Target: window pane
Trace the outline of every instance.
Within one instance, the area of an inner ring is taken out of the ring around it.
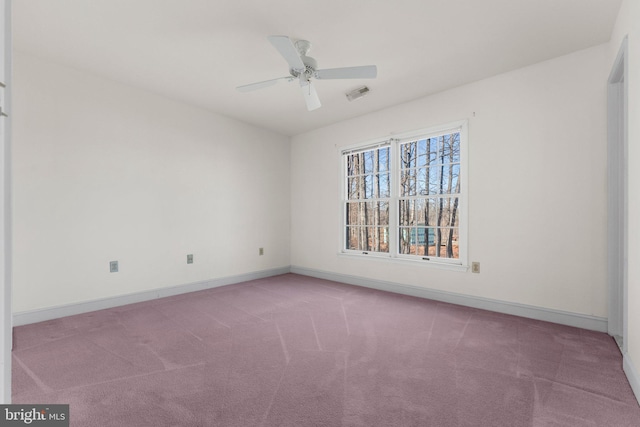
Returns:
[[[364,250],[368,250],[378,252],[389,252],[388,237],[389,233],[388,231],[388,227],[367,227],[367,232],[368,244]]]
[[[368,174],[374,172],[374,168],[376,163],[377,151],[378,150],[371,150],[373,151],[368,151],[364,153],[364,173]]]
[[[458,202],[457,204],[458,198],[453,197],[449,198],[442,198],[440,201],[439,209],[441,209],[439,225],[443,227],[448,227],[450,226],[457,227],[459,223]]]
[[[366,225],[378,225],[378,219],[380,211],[379,210],[379,202],[365,202],[364,207],[366,218]]]
[[[434,243],[434,252],[433,256],[440,256],[442,243],[443,234],[441,228],[437,228],[436,230],[435,228]]]
[[[441,151],[440,155],[441,157],[440,161],[443,163],[446,162],[450,162],[449,158],[451,151],[452,137],[451,133],[447,135],[443,135],[440,140],[442,145],[441,147]]]
[[[350,202],[346,204],[346,213],[347,225],[351,226],[362,225],[389,225],[389,203],[373,201],[374,202]]]
[[[440,174],[439,189],[438,194],[447,194],[451,192],[451,188],[449,186],[450,180],[449,182],[449,177],[451,170],[449,164],[444,164],[440,166]]]
[[[383,175],[376,175],[356,176],[347,179],[347,196],[349,200],[358,199],[367,199],[383,197],[390,197],[390,185],[388,173]]]
[[[440,174],[440,167],[433,166],[428,169],[429,177],[429,194],[438,194],[439,192],[440,178],[439,180]]]
[[[380,175],[355,176],[347,179],[347,195],[348,199],[368,199],[381,197],[386,198],[390,197],[390,177],[388,173]]]
[[[437,143],[436,146],[437,146],[436,157],[434,163],[437,164],[441,164],[443,160],[443,152],[444,140],[444,136],[440,136],[436,138]]]
[[[372,198],[374,193],[373,194],[374,188],[374,176],[372,175],[366,175],[364,178],[364,198],[367,199]]]
[[[404,226],[409,225],[409,212],[411,208],[409,200],[400,200],[399,203],[399,213],[398,217],[400,226]]]
[[[380,225],[384,225],[388,226],[389,224],[389,203],[387,202],[378,202],[378,220],[377,224]]]
[[[435,229],[431,228],[417,227],[406,227],[400,229],[400,235],[399,250],[401,254],[406,255],[431,256],[435,256]]]
[[[455,133],[451,135],[449,143],[449,150],[448,154],[450,159],[449,161],[452,163],[460,163],[460,133]]]
[[[400,195],[403,196],[409,196],[416,195],[416,169],[408,169],[410,170],[405,170],[401,172]]]
[[[410,143],[401,144],[401,148],[400,153],[401,151],[400,167],[403,169],[412,168],[416,168],[416,159],[417,155],[416,150],[417,146],[416,142],[408,142]]]
[[[429,161],[428,152],[428,146],[429,148],[428,142],[426,139],[422,139],[417,142],[418,147],[418,153],[417,166],[419,167],[423,167],[427,165],[428,165]]]
[[[399,201],[399,221],[400,225],[405,226],[413,226],[417,225],[416,223],[415,200],[410,200],[404,199]]]
[[[425,228],[425,235],[427,238],[423,244],[423,250],[422,254],[426,256],[435,256],[436,251],[435,248],[435,240],[436,230],[433,228]]]
[[[347,185],[348,199],[358,199],[359,197],[359,191],[360,185],[361,187],[360,181],[362,177],[353,177],[348,179]]]
[[[449,208],[449,200],[444,198],[439,200],[439,221],[438,226],[445,227],[450,225],[451,210]]]
[[[354,226],[350,227],[347,227],[347,236],[346,249],[349,250],[387,252],[389,251],[389,240],[388,242],[389,231],[388,227],[362,226]]]
[[[417,170],[417,195],[425,195],[430,194],[429,190],[428,175],[428,168],[421,168]]]
[[[428,153],[429,163],[431,164],[435,164],[437,160],[438,156],[438,137],[428,139],[429,143],[427,147]]]
[[[368,250],[367,245],[368,240],[367,227],[361,226],[356,226],[352,227],[348,227],[348,242],[347,249],[354,250],[358,250],[363,251]]]
[[[384,186],[388,186],[388,175],[380,175],[376,174],[370,176],[371,184],[371,192],[369,198],[378,198],[383,197],[381,193],[388,193],[388,188],[384,188]]]
[[[449,190],[448,187],[448,183],[449,171],[450,169],[448,164],[443,164],[431,169],[437,169],[437,182],[433,183],[432,188],[436,194],[447,194]]]
[[[426,217],[428,210],[428,206],[427,199],[414,199],[415,207],[415,222],[418,226],[426,224]]]
[[[348,155],[347,158],[347,176],[353,176],[356,172],[354,160],[354,156],[352,155]]]
[[[459,164],[445,164],[440,167],[441,179],[438,184],[439,193],[444,194],[459,193],[457,186],[459,175],[460,168]]]
[[[346,219],[347,225],[358,225],[362,224],[362,218],[359,207],[360,207],[360,203],[350,202],[346,204]]]
[[[383,172],[389,171],[390,169],[390,154],[389,156],[390,151],[389,147],[384,147],[386,148],[379,149],[379,160],[378,171]]]
[[[433,243],[433,229],[425,228],[422,227],[417,229],[417,237],[418,235],[417,243],[416,254],[424,256],[428,255],[428,245]]]
[[[387,198],[390,197],[390,177],[389,173],[384,173],[379,175],[379,179],[378,183],[379,187],[379,197],[383,198]]]
[[[375,229],[371,227],[362,227],[361,232],[362,230],[362,234],[360,238],[361,242],[362,250],[368,251],[372,249],[373,238],[372,231]]]
[[[389,252],[389,228],[388,226],[386,227],[381,227],[379,228],[380,236],[380,252]]]
[[[459,183],[460,171],[460,164],[453,164],[451,165],[452,177],[452,184],[451,182],[452,193],[460,193]]]
[[[353,154],[349,155],[347,159],[348,159],[347,166],[348,175],[351,176],[364,173],[364,153]]]
[[[411,232],[415,229],[404,227],[399,228],[399,252],[402,254],[411,254]]]
[[[434,198],[429,198],[428,201],[427,209],[427,213],[426,217],[427,221],[425,225],[433,225],[433,226],[437,224],[438,212],[438,200]]]
[[[359,240],[359,227],[347,227],[346,249],[351,250],[361,250]]]
[[[458,234],[458,228],[443,228],[438,230],[440,237],[440,251],[439,256],[441,257],[459,259]]]

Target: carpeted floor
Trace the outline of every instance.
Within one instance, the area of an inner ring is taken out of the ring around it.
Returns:
[[[640,426],[640,408],[622,371],[622,359],[612,337],[589,331],[290,274],[40,323],[16,328],[13,358],[13,403],[70,403],[71,426],[236,426],[240,427],[263,426],[438,426],[572,426]]]

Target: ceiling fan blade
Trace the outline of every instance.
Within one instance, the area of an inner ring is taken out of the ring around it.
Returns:
[[[312,85],[310,81],[301,80],[300,84],[302,91],[308,110],[311,111],[321,107],[321,103],[318,96],[314,86]]]
[[[301,58],[299,53],[294,44],[290,38],[286,36],[269,36],[268,39],[274,47],[275,47],[288,63],[290,68],[296,70],[304,70],[305,66]]]
[[[368,78],[375,78],[377,75],[377,67],[374,65],[369,65],[365,66],[361,66],[316,70],[315,77],[319,79],[345,79]]]
[[[282,77],[275,79],[264,81],[236,87],[237,90],[241,92],[247,92],[271,86],[276,84],[282,80],[287,80],[291,81],[293,79],[290,75],[286,77]]]

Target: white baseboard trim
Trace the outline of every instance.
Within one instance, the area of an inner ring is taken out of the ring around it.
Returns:
[[[287,267],[276,268],[209,280],[174,286],[129,294],[70,304],[41,309],[13,313],[13,326],[17,326],[35,323],[98,310],[104,309],[176,295],[259,279],[289,273],[291,268]]]
[[[602,332],[607,332],[607,319],[598,317],[484,298],[372,279],[295,266],[282,267],[175,286],[77,303],[34,310],[13,313],[13,326],[19,326],[104,309],[217,287],[289,273],[292,273],[407,295],[524,317]]]
[[[329,280],[381,290],[445,302],[465,306],[544,321],[606,333],[608,323],[606,318],[586,315],[545,308],[466,295],[402,284],[342,274],[296,266],[291,266],[291,273],[299,274]]]
[[[634,366],[631,360],[626,353],[623,357],[623,369],[638,402],[640,405],[640,376]]]

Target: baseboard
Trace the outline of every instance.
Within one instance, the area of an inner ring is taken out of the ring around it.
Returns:
[[[454,293],[366,278],[295,266],[291,266],[291,273],[299,274],[329,280],[386,291],[419,297],[507,314],[581,328],[601,332],[607,332],[607,319],[599,317],[586,315],[503,301]]]
[[[105,298],[78,303],[70,304],[42,309],[13,313],[13,326],[17,326],[35,323],[68,316],[140,302],[197,291],[279,275],[289,273],[291,269],[287,266],[279,268],[264,270],[209,280],[185,284],[164,288]]]
[[[623,369],[626,375],[632,389],[639,404],[640,404],[640,377],[631,360],[626,353],[623,357]]]
[[[147,291],[36,310],[13,313],[13,326],[19,326],[104,309],[207,289],[288,273],[292,273],[403,294],[513,315],[603,332],[607,332],[607,319],[550,309],[466,295],[402,284],[295,266],[278,268],[248,273]]]

